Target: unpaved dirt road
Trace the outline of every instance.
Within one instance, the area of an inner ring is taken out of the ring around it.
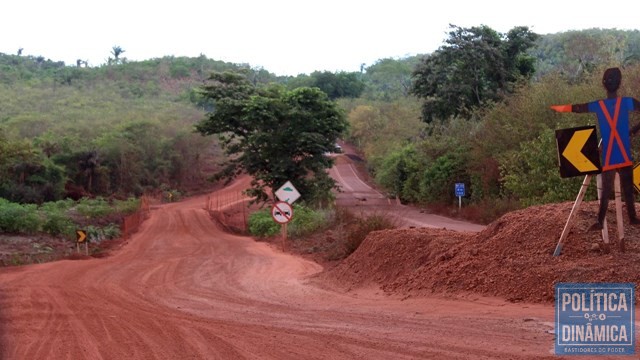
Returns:
[[[476,299],[429,298],[400,300],[380,294],[375,289],[344,293],[329,290],[331,284],[317,284],[312,276],[322,270],[319,265],[247,238],[226,234],[215,225],[203,209],[205,201],[204,197],[161,206],[152,210],[149,218],[127,244],[108,258],[57,262],[38,265],[0,269],[0,352],[2,359],[368,359],[528,359],[551,358],[553,307],[539,305],[509,304],[497,299]],[[238,191],[233,186],[222,191]]]

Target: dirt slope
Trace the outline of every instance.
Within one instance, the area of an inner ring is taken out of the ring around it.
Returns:
[[[573,204],[565,203],[533,207],[507,214],[477,234],[428,229],[389,230],[372,233],[357,251],[341,264],[320,276],[326,279],[337,279],[340,285],[347,288],[354,288],[376,284],[390,294],[423,295],[438,293],[474,293],[483,295],[503,297],[512,301],[553,302],[553,285],[558,282],[638,282],[640,278],[640,228],[626,226],[626,253],[619,253],[616,240],[615,223],[610,223],[611,252],[607,255],[599,246],[601,241],[599,232],[587,232],[587,228],[595,221],[597,203],[588,203],[583,205],[573,229],[566,242],[561,256],[556,257],[552,255]],[[612,208],[608,218],[616,218]]]
[[[437,297],[402,300],[367,289],[349,293],[341,293],[311,284],[309,278],[323,270],[320,266],[248,238],[227,234],[213,223],[203,208],[207,197],[156,207],[142,227],[120,250],[107,258],[60,262],[0,269],[0,359],[368,359],[551,359],[553,310],[550,306],[510,304],[494,299],[459,300]],[[223,190],[232,194],[242,184]]]

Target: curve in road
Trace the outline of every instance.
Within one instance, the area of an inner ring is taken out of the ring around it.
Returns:
[[[159,206],[126,245],[109,257],[79,261],[68,260],[37,265],[0,269],[0,354],[3,359],[408,359],[430,358],[449,359],[551,358],[552,336],[547,333],[554,311],[548,306],[507,304],[500,300],[455,300],[447,298],[413,299],[401,300],[377,294],[375,289],[342,294],[314,283],[313,275],[323,270],[318,264],[287,254],[250,238],[227,234],[214,224],[204,209],[205,197]]]

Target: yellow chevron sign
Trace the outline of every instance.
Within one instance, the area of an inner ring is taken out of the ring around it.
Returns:
[[[584,126],[568,129],[556,130],[556,140],[558,148],[558,156],[560,169],[560,173],[563,178],[583,175],[601,173],[600,159],[597,142],[597,134],[595,126]]]
[[[82,243],[86,241],[86,236],[87,236],[85,231],[81,230],[77,230],[76,232],[77,236],[77,241],[78,243]]]
[[[640,163],[638,164],[636,164],[633,169],[633,183],[636,190],[640,192]]]

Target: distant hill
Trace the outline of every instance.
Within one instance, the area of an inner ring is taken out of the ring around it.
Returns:
[[[123,196],[161,189],[194,189],[204,185],[222,155],[213,138],[205,138],[193,132],[193,126],[213,105],[202,102],[197,90],[213,71],[244,71],[254,84],[277,82],[288,88],[303,86],[318,86],[334,98],[346,95],[352,98],[359,97],[364,101],[387,102],[409,97],[413,71],[423,55],[397,59],[386,58],[352,73],[315,72],[309,75],[277,76],[266,69],[214,60],[203,56],[194,58],[170,56],[135,62],[119,59],[97,67],[86,67],[82,61],[69,65],[40,56],[20,56],[0,53],[0,197],[23,202],[38,202],[57,199],[70,195],[114,195]],[[640,30],[591,29],[543,35],[531,53],[537,60],[537,72],[534,81],[549,73],[560,73],[570,78],[578,78],[592,69],[608,64],[626,66],[640,61]]]

